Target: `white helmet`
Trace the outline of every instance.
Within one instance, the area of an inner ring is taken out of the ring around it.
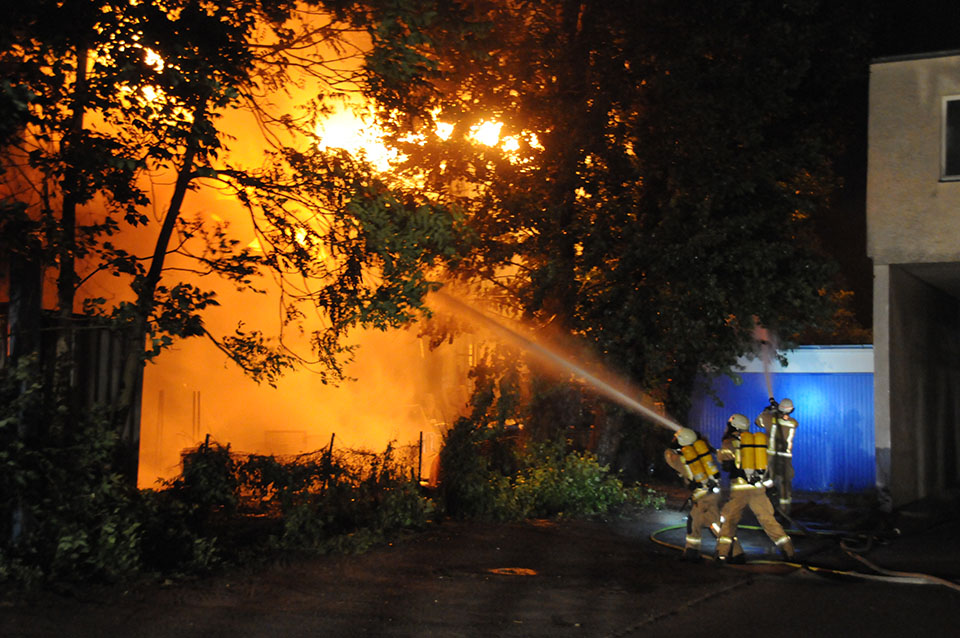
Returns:
[[[728,420],[728,424],[737,430],[744,431],[749,429],[749,422],[746,416],[739,413],[734,413]]]
[[[794,409],[794,405],[791,399],[785,398],[778,403],[778,409],[781,413],[786,414],[790,414]]]
[[[697,434],[692,430],[688,428],[680,428],[675,435],[677,442],[682,446],[688,446],[693,444],[698,438]]]

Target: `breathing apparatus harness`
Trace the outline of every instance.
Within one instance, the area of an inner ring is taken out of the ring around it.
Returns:
[[[709,493],[719,493],[720,487],[720,473],[714,462],[712,449],[698,434],[690,432],[696,436],[693,442],[676,440],[675,450],[682,456],[686,471],[687,486],[691,493],[688,501],[695,502]]]

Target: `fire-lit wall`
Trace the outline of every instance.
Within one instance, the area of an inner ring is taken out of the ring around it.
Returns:
[[[361,347],[346,372],[354,379],[336,386],[324,385],[318,375],[305,369],[286,375],[273,387],[250,380],[206,339],[193,339],[181,343],[145,368],[142,407],[139,485],[146,488],[160,478],[171,478],[178,473],[181,452],[200,443],[208,436],[238,452],[283,455],[326,449],[333,439],[335,446],[382,452],[388,444],[417,445],[423,438],[423,479],[428,480],[445,429],[465,407],[468,396],[466,353],[462,344],[449,344],[432,351],[414,330],[382,332],[376,331],[357,333],[355,340]]]

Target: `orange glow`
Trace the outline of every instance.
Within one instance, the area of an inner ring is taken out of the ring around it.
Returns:
[[[153,50],[145,47],[145,64],[154,68],[154,71],[161,72],[165,66],[163,58]]]
[[[156,487],[157,479],[170,479],[178,475],[181,452],[202,442],[207,436],[240,452],[284,455],[323,449],[335,435],[335,446],[382,451],[390,442],[408,446],[423,437],[423,477],[428,477],[446,427],[465,411],[470,387],[466,371],[469,343],[447,344],[432,352],[413,330],[356,331],[349,341],[360,346],[355,359],[345,370],[350,380],[337,387],[322,384],[319,376],[309,371],[291,372],[274,387],[256,384],[205,338],[182,339],[145,366],[140,409],[141,415],[139,485],[144,488]],[[171,251],[166,258],[162,285],[185,282],[216,293],[220,305],[203,312],[204,327],[213,335],[231,335],[242,321],[244,329],[274,334],[281,329],[279,285],[268,275],[253,281],[265,293],[239,292],[232,283],[193,272],[194,262]],[[249,212],[230,192],[198,181],[183,202],[182,219],[229,225],[228,234],[243,246],[263,251]],[[316,131],[322,145],[364,155],[381,171],[399,157],[368,124],[363,114],[346,108],[327,119]],[[223,113],[220,129],[236,137],[218,159],[237,167],[261,166],[267,145],[254,114],[238,109]],[[84,299],[104,298],[109,306],[132,299],[128,278],[97,274],[98,265],[91,256],[76,265],[82,284],[76,301],[78,308]],[[154,167],[143,174],[138,185],[151,195],[153,206],[144,209],[154,225],[161,217],[176,180],[171,168]],[[156,225],[128,227],[110,239],[117,248],[147,260],[154,246]],[[35,175],[6,172],[0,182],[0,198],[14,195],[35,210],[40,208],[39,194],[19,193]],[[123,98],[139,105],[152,104],[158,118],[168,97],[148,80],[144,85],[125,87]],[[108,208],[103,199],[95,199],[77,213],[82,224],[102,222]],[[168,64],[155,52],[134,42],[110,44],[142,50],[144,64],[158,73]],[[288,327],[283,342],[308,353],[308,337]],[[54,270],[44,273],[51,283],[44,288],[46,308],[55,306]],[[92,110],[84,123],[89,130],[105,131],[109,125]],[[98,58],[106,64],[111,49],[93,53],[86,61],[91,70]],[[53,144],[31,130],[25,136],[31,145]],[[178,109],[166,117],[189,122],[193,115]],[[305,229],[294,231],[294,241],[306,241]],[[440,125],[436,133],[441,136],[447,127]],[[187,240],[177,235],[172,245]],[[318,247],[317,258],[327,258]]]
[[[438,122],[436,126],[435,132],[437,136],[441,139],[445,141],[449,139],[452,135],[454,129],[454,125],[449,123],[442,122]]]
[[[511,136],[509,137],[504,137],[502,141],[501,147],[505,152],[510,153],[514,153],[520,149],[520,140],[516,137]]]
[[[319,125],[316,132],[320,140],[320,147],[324,149],[331,148],[342,149],[357,157],[365,157],[378,171],[385,172],[390,170],[392,164],[401,158],[397,151],[386,146],[383,133],[364,119],[353,109],[346,108],[331,115]]]
[[[465,407],[469,389],[459,345],[446,345],[432,352],[410,331],[360,331],[353,340],[362,346],[347,372],[356,379],[339,387],[324,386],[317,375],[304,371],[285,376],[274,388],[253,383],[207,340],[193,339],[182,342],[145,369],[141,424],[140,487],[153,487],[157,478],[173,478],[179,471],[180,452],[203,441],[207,434],[237,452],[286,455],[325,449],[333,436],[337,447],[382,451],[390,441],[402,445],[416,444],[423,436],[422,478],[429,477],[446,428]],[[215,322],[235,325],[229,312]],[[244,321],[257,318],[245,311]]]
[[[378,171],[388,172],[392,166],[405,158],[396,150],[386,145],[384,132],[371,123],[373,115],[355,107],[347,106],[331,115],[319,125],[316,132],[322,148],[335,148],[342,149],[357,157],[365,157]],[[490,147],[496,147],[515,160],[518,152],[521,148],[521,136],[501,136],[503,123],[495,120],[483,120],[469,128],[467,137],[469,141]],[[454,124],[438,120],[433,133],[443,141],[450,140],[454,131]],[[522,136],[532,149],[542,149],[535,134],[526,132]],[[405,139],[411,142],[418,140],[411,136]]]
[[[423,437],[422,478],[430,478],[445,430],[465,411],[471,387],[467,373],[469,343],[446,344],[432,352],[414,330],[357,330],[348,341],[360,346],[354,361],[345,370],[349,380],[336,387],[322,384],[319,376],[308,370],[288,373],[275,387],[255,384],[207,339],[190,339],[177,342],[145,368],[141,409],[140,488],[156,487],[156,480],[176,477],[182,451],[202,443],[206,435],[237,452],[286,455],[325,449],[333,435],[335,447],[382,451],[390,443],[414,445]],[[256,282],[267,294],[239,293],[228,282],[214,282],[177,271],[170,274],[205,288],[215,287],[221,305],[204,312],[205,327],[214,335],[231,334],[242,320],[245,329],[260,329],[266,334],[275,334],[278,328],[279,293],[273,281],[265,277]],[[213,187],[202,187],[188,196],[184,215],[190,219],[197,214],[212,222],[229,224],[231,234],[252,250],[263,250],[245,209]],[[317,134],[328,148],[341,148],[386,165],[395,155],[385,150],[382,136],[368,133],[363,119],[345,110],[324,123]],[[260,149],[243,138],[233,145],[229,160],[242,165],[258,161]],[[225,131],[253,130],[246,113],[232,112],[224,118]],[[283,338],[290,347],[308,352],[307,336],[287,333]],[[153,175],[154,187],[162,194],[171,182],[168,176]],[[295,230],[294,241],[304,241],[306,230]],[[168,265],[175,268],[184,264],[173,254]],[[89,292],[103,294],[96,286]]]
[[[502,127],[502,123],[494,121],[483,121],[471,127],[469,137],[474,140],[484,145],[493,147],[497,146],[500,140],[500,131]]]
[[[358,331],[349,340],[361,348],[345,373],[352,379],[337,387],[322,384],[319,376],[309,371],[290,373],[273,387],[254,383],[206,338],[180,340],[144,368],[141,414],[139,486],[155,488],[157,480],[176,477],[182,450],[198,445],[207,436],[239,452],[285,455],[324,449],[335,435],[335,446],[382,451],[390,441],[405,446],[424,438],[423,477],[427,477],[435,461],[445,429],[466,411],[472,384],[467,374],[474,345],[466,338],[431,351],[414,330]],[[192,261],[171,252],[162,283],[183,282],[216,292],[220,305],[204,311],[204,327],[213,335],[231,335],[239,325],[273,335],[280,329],[279,284],[266,275],[253,283],[265,293],[238,292],[232,284],[191,272]],[[342,149],[369,162],[384,173],[403,158],[397,150],[389,148],[368,110],[350,104],[331,114],[315,131],[321,148]],[[208,184],[199,183],[184,200],[182,218],[229,225],[229,233],[242,246],[264,252],[249,213],[235,197]],[[254,115],[238,109],[224,113],[219,125],[235,137],[219,159],[234,166],[260,166],[266,146]],[[522,148],[539,148],[535,134],[502,136],[503,123],[489,118],[467,128],[466,141],[502,150],[513,161]],[[97,269],[95,262],[77,264],[84,283],[77,299],[103,297],[111,304],[130,299],[129,280],[111,277],[84,277]],[[193,114],[178,107],[171,112],[162,108],[169,96],[148,81],[142,85],[125,87],[124,100],[153,107],[153,114],[180,122],[192,122]],[[176,180],[170,169],[147,172],[139,185],[152,196],[155,207],[146,213],[158,221]],[[150,255],[156,227],[125,228],[112,242],[137,257]],[[159,74],[168,65],[158,53],[134,42],[110,44],[142,50],[144,64]],[[442,141],[453,138],[455,124],[438,121],[433,132]],[[308,335],[284,334],[284,343],[307,352]],[[104,217],[104,202],[95,202],[82,213],[94,222]],[[295,231],[294,240],[302,243],[308,235],[303,229]],[[329,258],[317,247],[317,259]],[[107,126],[89,121],[87,127]],[[110,49],[95,54],[109,57]],[[86,60],[93,67],[95,55]]]

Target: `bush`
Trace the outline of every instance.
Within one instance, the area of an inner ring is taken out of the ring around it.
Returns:
[[[310,482],[310,486],[296,492],[290,492],[285,499],[283,533],[274,542],[279,548],[318,551],[363,551],[372,544],[382,542],[408,529],[420,529],[428,523],[433,513],[433,503],[422,495],[411,477],[409,464],[397,460],[395,448],[388,446],[384,453],[379,455],[361,451],[343,452],[322,461],[323,472],[314,470],[300,473],[319,477],[324,471],[328,480]]]
[[[461,418],[446,432],[440,454],[439,495],[443,501],[446,514],[458,518],[490,518],[498,508],[496,504],[502,488],[495,480],[497,475],[491,471],[488,458],[480,452],[480,446],[486,438],[484,431],[479,429],[470,419]]]
[[[145,574],[179,575],[205,571],[223,562],[262,555],[266,549],[320,552],[358,552],[429,523],[435,512],[434,502],[424,496],[414,476],[413,456],[390,444],[382,453],[349,450],[316,452],[289,459],[231,453],[230,448],[209,440],[183,457],[182,473],[159,490],[138,490],[112,468],[120,448],[118,438],[97,412],[75,414],[46,404],[28,366],[0,371],[0,514],[6,527],[13,530],[0,551],[0,582],[35,586],[55,580],[114,581]],[[629,503],[656,505],[656,496],[639,488],[628,488],[590,453],[566,451],[561,443],[524,447],[518,437],[499,426],[478,425],[463,418],[447,433],[441,455],[440,497],[446,513],[463,519],[516,520],[533,516],[587,516],[606,513]],[[30,434],[36,423],[49,424],[40,436]]]
[[[261,556],[267,548],[319,551],[360,551],[409,529],[423,528],[432,516],[433,504],[421,494],[411,471],[411,461],[390,445],[381,455],[362,451],[320,452],[285,460],[254,455],[244,457],[232,454],[229,447],[210,440],[184,456],[181,474],[158,490],[139,490],[111,468],[121,449],[119,439],[97,412],[75,413],[46,404],[42,386],[27,363],[16,369],[0,369],[0,514],[5,531],[12,530],[0,546],[0,583],[34,587],[57,581],[115,581],[151,574],[174,576],[202,572],[225,561]]]
[[[187,516],[193,530],[200,535],[211,531],[208,527],[213,524],[212,519],[216,514],[222,519],[227,519],[234,515],[237,507],[240,482],[237,465],[232,457],[228,446],[223,446],[208,439],[194,451],[183,456],[180,476],[164,484],[172,498],[184,506],[183,514]]]
[[[118,438],[96,410],[75,415],[64,407],[47,401],[33,362],[24,358],[16,368],[0,370],[0,510],[6,534],[0,556],[0,579],[34,585],[47,580],[119,580],[142,570],[141,541],[143,530],[139,493],[112,467],[119,448]]]
[[[440,494],[447,514],[454,517],[490,520],[517,520],[530,517],[582,517],[608,513],[629,504],[644,507],[662,505],[662,498],[643,487],[629,488],[591,453],[566,450],[562,442],[522,446],[516,436],[505,437],[502,429],[479,427],[468,419],[460,419],[448,433],[441,454],[441,475]],[[503,462],[503,453],[508,448],[513,457],[511,464]],[[514,471],[505,473],[503,467],[514,466]]]
[[[197,529],[197,517],[194,507],[178,498],[178,494],[171,490],[144,490],[140,493],[141,501],[140,517],[142,522],[141,548],[144,568],[149,572],[167,575],[194,574],[207,571],[221,563],[222,559],[218,538],[212,535],[207,535]]]
[[[515,480],[516,497],[525,516],[547,517],[560,516],[581,517],[604,513],[625,503],[628,496],[621,481],[609,473],[609,468],[600,464],[595,456],[589,453],[572,452],[562,456],[536,451],[531,454],[526,467],[519,473]]]

